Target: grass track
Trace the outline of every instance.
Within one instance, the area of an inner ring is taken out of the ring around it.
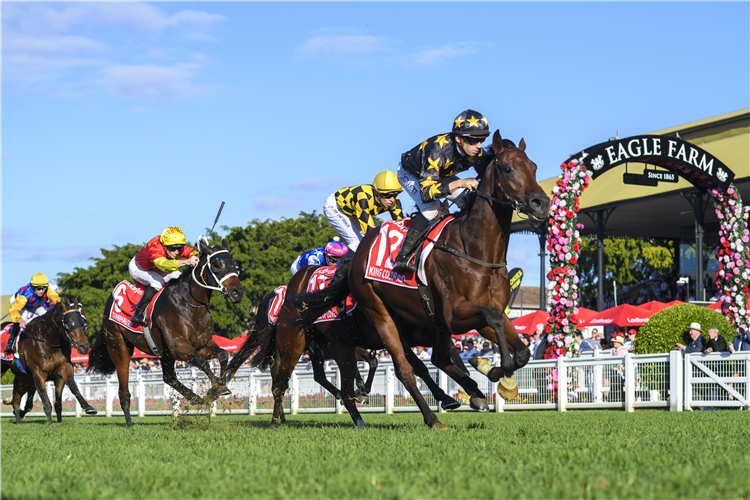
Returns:
[[[95,499],[272,498],[750,498],[750,412],[731,411],[674,413],[657,411],[626,413],[619,411],[590,411],[582,412],[526,412],[495,414],[456,413],[439,415],[450,430],[437,433],[423,426],[421,414],[364,414],[368,429],[356,431],[347,415],[289,415],[287,428],[266,430],[270,417],[222,416],[209,421],[204,417],[183,417],[175,427],[167,417],[135,418],[134,429],[124,428],[124,418],[67,418],[49,428],[42,418],[26,418],[19,427],[5,417],[1,423],[2,499],[90,498]]]

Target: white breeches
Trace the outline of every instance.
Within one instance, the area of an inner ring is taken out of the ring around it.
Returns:
[[[157,290],[159,290],[169,281],[180,277],[181,273],[179,270],[171,272],[165,272],[157,269],[151,270],[142,270],[137,264],[134,257],[130,262],[128,268],[130,274],[132,278],[142,284],[150,286]]]
[[[423,202],[420,193],[420,189],[419,178],[401,167],[401,163],[399,162],[397,173],[398,180],[405,191],[412,199],[419,210],[427,220],[431,220],[436,217],[439,211],[441,203],[438,199],[428,202]],[[459,200],[466,192],[466,188],[459,188],[448,195],[447,199],[452,202],[458,200],[456,206],[462,209],[466,199]]]
[[[290,268],[292,275],[294,275],[299,271],[300,267],[300,261],[301,255],[297,257],[293,263]]]
[[[337,203],[334,193],[329,196],[325,203],[323,211],[325,217],[346,243],[349,249],[355,252],[359,244],[364,237],[361,231],[359,222],[354,217],[350,217],[343,213]]]

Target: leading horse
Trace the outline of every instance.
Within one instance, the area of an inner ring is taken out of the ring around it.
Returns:
[[[157,299],[153,307],[151,331],[154,341],[163,354],[161,361],[164,381],[193,404],[201,404],[206,402],[178,380],[175,371],[175,360],[187,362],[197,367],[207,375],[212,385],[207,394],[207,401],[215,400],[218,396],[230,393],[226,385],[227,352],[220,348],[213,339],[214,325],[208,306],[213,289],[220,291],[234,303],[241,302],[244,290],[238,276],[238,270],[224,240],[221,246],[212,247],[200,241],[200,260],[194,268],[187,267],[178,279],[168,285]],[[119,383],[119,395],[121,407],[125,415],[127,427],[133,427],[130,413],[129,364],[135,347],[149,354],[153,354],[143,335],[135,333],[107,318],[115,299],[111,294],[105,306],[105,318],[89,357],[89,369],[107,375],[117,371]],[[218,377],[214,374],[208,360],[219,357],[221,372]]]
[[[518,147],[495,131],[491,147],[495,157],[480,174],[481,180],[465,211],[445,227],[435,242],[435,248],[425,260],[424,267],[428,290],[423,298],[432,304],[433,319],[427,314],[418,290],[366,279],[367,256],[378,234],[377,230],[369,231],[361,243],[346,278],[329,286],[330,290],[300,296],[298,304],[305,303],[313,315],[327,304],[338,302],[350,292],[391,354],[398,369],[396,373],[421,410],[425,424],[432,428],[445,428],[428,406],[417,387],[412,367],[407,361],[403,341],[403,336],[416,327],[433,329],[434,344],[432,362],[457,381],[461,370],[450,357],[451,335],[464,333],[473,329],[500,347],[501,366],[487,371],[487,376],[494,382],[500,380],[498,391],[506,400],[517,396],[517,387],[513,373],[528,362],[531,354],[503,312],[508,304],[510,289],[506,260],[513,212],[524,213],[535,221],[543,221],[549,215],[550,199],[536,181],[536,166],[525,153],[526,145],[522,138]]]

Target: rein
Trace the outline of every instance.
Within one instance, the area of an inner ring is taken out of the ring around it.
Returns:
[[[67,338],[71,345],[77,348],[77,343],[70,338],[70,334],[71,330],[65,325],[65,315],[73,313],[79,313],[84,322],[81,328],[88,332],[87,324],[83,315],[79,309],[72,309],[63,313],[59,326],[53,319],[53,324],[57,327],[57,331],[61,333],[61,338]],[[25,338],[44,343],[49,346],[55,348],[64,346],[66,344],[51,344],[44,339],[35,336],[25,335]]]
[[[233,276],[239,277],[237,272],[229,272],[219,279],[210,267],[211,259],[219,254],[224,253],[230,254],[227,249],[222,249],[206,255],[206,261],[200,269],[199,275],[202,279],[203,274],[207,267],[210,275],[219,286],[212,286],[207,283],[208,278],[204,283],[195,276],[195,271],[199,266],[194,266],[191,272],[192,280],[198,285],[205,289],[220,291],[222,294],[227,295],[228,291],[223,285],[224,281]],[[185,273],[180,276],[180,284],[179,282],[180,293],[184,301],[190,306],[194,308],[208,308],[209,303],[202,303],[195,298],[191,290],[190,297],[200,305],[193,305],[185,295],[185,291],[181,284]],[[207,239],[205,244],[209,245]]]

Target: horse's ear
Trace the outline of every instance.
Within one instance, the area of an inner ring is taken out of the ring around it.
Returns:
[[[201,240],[199,243],[201,252],[207,254],[212,254],[214,251],[211,247],[207,245]]]
[[[503,140],[499,132],[499,130],[496,130],[493,136],[492,148],[495,153],[498,154],[502,152],[505,148],[503,144]]]
[[[223,238],[222,241],[222,246],[225,250],[229,250],[228,249],[227,243],[225,238]]]
[[[525,151],[526,147],[525,140],[524,141],[523,137],[519,143],[518,149],[522,150],[520,151]]]

